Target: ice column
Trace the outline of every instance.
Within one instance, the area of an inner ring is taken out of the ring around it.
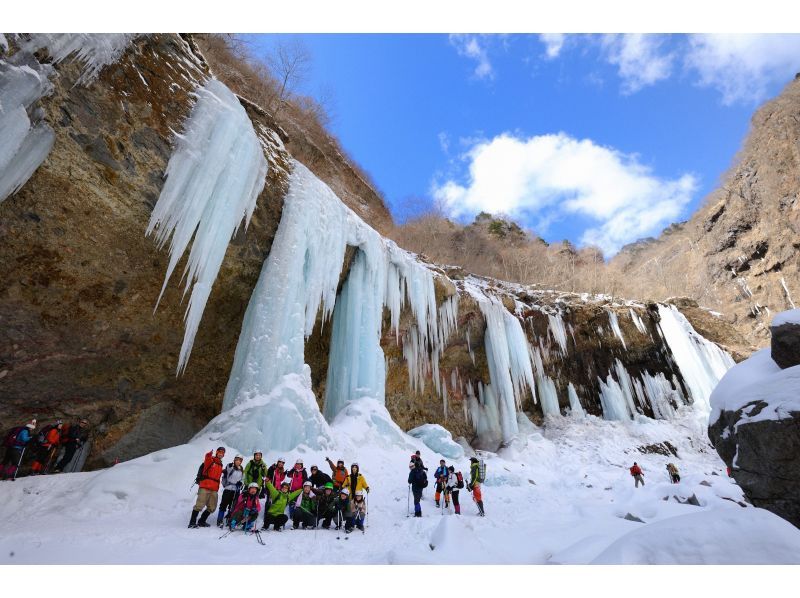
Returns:
[[[166,169],[166,181],[150,219],[146,234],[154,234],[159,247],[163,247],[169,239],[170,257],[159,301],[174,270],[193,237],[192,245],[183,275],[185,280],[184,295],[192,289],[185,316],[186,329],[177,367],[178,374],[185,369],[206,303],[230,242],[243,221],[248,224],[265,183],[267,164],[262,148],[247,114],[236,96],[222,82],[212,79],[197,91],[197,99]]]
[[[714,388],[725,373],[734,363],[730,355],[697,333],[685,317],[675,306],[658,304],[660,320],[659,325],[691,396],[695,406],[705,413],[710,411],[709,397]]]

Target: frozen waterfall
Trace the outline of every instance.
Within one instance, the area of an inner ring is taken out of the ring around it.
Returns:
[[[158,303],[174,270],[190,242],[194,238],[183,276],[185,281],[184,296],[192,288],[185,317],[186,329],[177,367],[178,374],[185,369],[206,303],[223,260],[230,240],[236,233],[242,221],[248,224],[265,181],[268,166],[261,146],[250,120],[235,94],[219,81],[212,79],[197,91],[197,99],[166,169],[166,181],[152,213],[146,235],[154,233],[158,246],[163,247],[169,239],[170,258]]]

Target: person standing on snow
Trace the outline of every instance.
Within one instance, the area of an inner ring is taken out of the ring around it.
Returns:
[[[285,459],[281,457],[276,462],[276,463],[270,466],[267,472],[267,479],[271,482],[274,487],[279,488],[286,476],[285,467]]]
[[[303,484],[302,492],[297,498],[295,502],[295,508],[292,515],[293,529],[298,529],[301,523],[304,529],[317,527],[316,514],[317,509],[316,496],[312,490],[312,482],[308,480]]]
[[[345,480],[343,486],[348,488],[350,497],[354,497],[356,492],[362,490],[369,493],[369,487],[364,477],[360,472],[358,463],[354,462],[351,466],[351,472]]]
[[[33,436],[33,432],[36,426],[36,419],[32,419],[29,423],[13,428],[7,432],[4,441],[5,453],[4,458],[0,467],[0,476],[4,481],[10,478],[14,480],[23,455],[26,448]]]
[[[330,467],[332,472],[332,480],[334,487],[337,492],[343,485],[348,475],[344,460],[339,458],[335,466],[331,460],[326,457],[326,460]]]
[[[351,510],[349,494],[348,488],[344,487],[340,489],[340,491],[334,503],[334,507],[336,515],[336,522],[335,529],[339,530],[350,515]]]
[[[308,475],[302,460],[298,459],[295,464],[294,468],[286,472],[286,478],[290,483],[290,492],[301,491],[304,483],[308,480]],[[295,502],[290,500],[289,507],[289,517],[292,518],[295,508]]]
[[[63,425],[61,420],[56,420],[55,423],[44,427],[37,436],[34,451],[35,457],[32,466],[33,475],[46,474],[58,449]]]
[[[453,466],[448,466],[448,475],[445,487],[445,493],[451,495],[456,515],[460,515],[459,491],[463,486],[463,476],[459,482],[460,472],[456,473]]]
[[[324,472],[320,471],[316,465],[311,465],[310,472],[309,481],[311,481],[314,488],[320,488],[324,486],[327,482],[332,482],[332,478]]]
[[[65,447],[65,452],[61,459],[57,464],[55,468],[55,472],[61,472],[72,460],[77,450],[84,445],[88,438],[88,429],[89,423],[87,419],[81,418],[76,426],[74,423],[69,425],[67,430],[62,433],[62,443]]]
[[[257,520],[261,509],[258,497],[259,489],[257,482],[251,482],[248,486],[246,492],[240,494],[236,505],[231,515],[230,525],[230,529],[235,529],[239,522],[243,522],[243,531],[249,531],[253,526]]]
[[[271,503],[264,516],[263,530],[267,530],[272,524],[275,531],[280,531],[284,525],[289,519],[285,512],[287,505],[292,502],[302,493],[302,488],[292,492],[289,491],[290,485],[290,480],[284,480],[281,484],[279,492],[269,480],[266,480],[266,487],[269,494]]]
[[[217,517],[217,526],[223,528],[223,520],[226,510],[230,507],[232,512],[233,511],[242,487],[244,474],[242,466],[243,460],[243,456],[237,455],[232,463],[228,464],[224,470],[222,476],[221,481],[223,488],[222,496]]]
[[[441,493],[446,489],[446,483],[449,473],[445,460],[441,459],[439,463],[439,467],[435,470],[434,477],[436,482],[435,491],[435,503],[437,508],[440,507],[440,503]],[[449,507],[449,497],[445,491],[445,499],[446,507]]]
[[[633,465],[630,469],[630,475],[634,478],[635,482],[635,487],[638,488],[640,482],[644,486],[643,471],[635,461]]]
[[[470,457],[470,481],[467,486],[468,491],[472,492],[473,499],[476,503],[479,509],[479,514],[482,518],[485,514],[483,505],[480,478],[480,467],[478,459],[475,457]]]
[[[267,468],[266,464],[263,460],[261,451],[255,451],[252,459],[248,463],[244,470],[243,485],[248,488],[251,483],[257,483],[260,492],[262,491],[264,480],[267,475]]]
[[[414,500],[414,517],[421,517],[421,507],[420,503],[423,489],[428,485],[427,475],[420,459],[415,462],[414,468],[409,472],[408,483],[410,485]]]
[[[676,484],[680,482],[680,476],[677,467],[673,463],[669,463],[666,467],[672,483]]]
[[[205,456],[204,461],[196,481],[199,487],[196,503],[193,509],[188,527],[192,528],[203,527],[211,527],[206,521],[212,512],[216,511],[218,499],[218,491],[223,470],[222,460],[225,454],[225,447],[219,447],[214,455],[210,450]],[[199,521],[197,519],[198,514],[205,507]]]

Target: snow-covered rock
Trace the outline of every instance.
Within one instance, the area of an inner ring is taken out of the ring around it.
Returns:
[[[436,424],[426,424],[407,431],[410,436],[420,439],[427,447],[435,452],[440,454],[449,459],[463,459],[465,454],[464,449],[461,445],[454,441],[450,432],[441,426]]]

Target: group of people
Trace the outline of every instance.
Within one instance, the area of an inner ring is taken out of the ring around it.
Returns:
[[[15,480],[18,475],[25,453],[32,455],[31,475],[39,475],[51,473],[60,473],[73,459],[75,455],[88,440],[89,428],[89,421],[84,418],[75,423],[65,425],[60,419],[37,430],[37,420],[33,419],[24,425],[12,428],[5,433],[3,440],[5,452],[0,469],[0,480]],[[57,460],[59,452],[63,446],[63,455]]]
[[[261,452],[255,452],[252,459],[243,467],[244,458],[237,454],[231,463],[224,465],[225,447],[220,447],[215,451],[208,451],[198,471],[196,482],[199,487],[197,498],[190,517],[188,528],[209,527],[208,519],[215,511],[217,527],[223,528],[226,524],[232,531],[240,526],[246,531],[257,529],[260,512],[264,511],[261,529],[281,531],[291,518],[293,528],[313,529],[319,526],[329,530],[333,524],[337,530],[343,527],[347,534],[355,528],[364,531],[367,514],[367,496],[369,487],[357,463],[352,463],[348,471],[342,458],[335,464],[326,457],[331,474],[327,474],[314,464],[308,474],[301,459],[297,459],[293,467],[287,469],[285,459],[281,458],[267,468]],[[221,500],[217,501],[220,486],[223,490]]]
[[[448,466],[445,460],[441,458],[438,468],[434,471],[435,487],[434,499],[437,508],[449,508],[451,499],[455,510],[455,514],[460,515],[459,490],[465,487],[463,475],[460,471],[456,471],[453,465]],[[414,504],[414,517],[422,517],[421,504],[423,491],[428,485],[427,469],[421,459],[420,450],[411,455],[408,479],[409,493],[413,494]],[[473,499],[478,507],[480,516],[485,516],[481,486],[485,478],[485,465],[477,458],[473,456],[470,460],[470,478],[466,486],[467,490],[472,493]],[[440,502],[444,497],[444,505]]]
[[[637,462],[634,462],[629,471],[635,482],[635,488],[638,488],[640,483],[644,487],[644,474]],[[667,463],[666,468],[671,483],[676,484],[680,482],[680,477],[678,469],[673,463]]]

